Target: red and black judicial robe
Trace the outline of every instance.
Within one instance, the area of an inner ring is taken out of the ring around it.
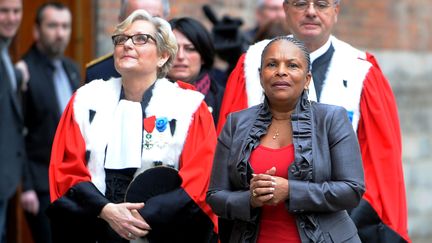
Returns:
[[[112,154],[123,152],[135,153],[134,148],[141,151],[139,161],[135,175],[153,166],[153,162],[161,161],[177,169],[182,179],[182,183],[179,189],[154,197],[147,201],[140,213],[152,228],[165,227],[162,233],[169,236],[169,227],[174,227],[173,222],[184,231],[186,227],[181,227],[182,218],[192,218],[196,222],[191,230],[192,237],[201,237],[213,242],[217,233],[217,218],[205,201],[206,193],[209,181],[216,142],[216,135],[211,114],[203,100],[203,95],[190,89],[188,85],[180,82],[172,83],[165,79],[158,79],[150,92],[143,95],[150,97],[145,111],[144,124],[149,120],[157,121],[162,118],[170,123],[174,122],[175,126],[167,125],[161,128],[156,124],[144,130],[141,123],[131,135],[138,133],[144,137],[136,144],[128,144],[126,150],[114,148]],[[96,80],[80,88],[71,99],[60,121],[54,141],[49,172],[50,177],[51,217],[62,223],[69,217],[69,222],[77,222],[66,226],[75,227],[80,224],[80,229],[90,234],[98,229],[94,222],[102,209],[109,201],[104,197],[105,189],[105,168],[111,159],[106,157],[111,147],[116,146],[112,139],[122,138],[114,135],[118,129],[117,117],[119,113],[119,100],[121,89],[121,79],[113,79],[106,81]],[[128,126],[130,117],[135,116],[127,116],[125,126],[119,130],[123,131]],[[152,134],[152,140],[145,140],[148,134]],[[90,243],[98,236],[92,236]],[[75,230],[76,234],[86,234]],[[182,235],[188,234],[183,231]],[[141,104],[136,102],[140,108]]]
[[[390,86],[373,55],[360,51],[332,36],[329,41],[334,48],[334,52],[329,65],[320,96],[320,102],[345,107],[357,134],[361,150],[365,175],[366,191],[359,206],[352,210],[350,214],[358,227],[360,236],[364,242],[410,242],[407,230],[407,210],[402,161],[402,154],[401,135],[396,101]],[[261,60],[261,53],[268,40],[257,43],[250,47],[246,54],[242,55],[228,80],[221,108],[217,130],[218,135],[222,129],[228,114],[263,102],[263,93],[259,80],[258,70]],[[310,90],[310,99],[316,100],[314,85],[311,81]]]

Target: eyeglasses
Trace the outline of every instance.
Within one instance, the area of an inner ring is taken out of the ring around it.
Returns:
[[[149,40],[150,39],[154,41],[156,44],[156,39],[150,35],[148,34],[140,34],[130,35],[132,36],[122,34],[118,34],[113,36],[112,37],[113,44],[116,46],[119,45],[123,45],[130,39],[132,39],[132,43],[135,45],[142,45],[146,44]]]
[[[299,0],[290,2],[287,1],[285,2],[291,4],[294,8],[295,10],[300,11],[304,11],[308,9],[311,4],[313,6],[315,10],[322,12],[325,11],[331,7],[332,3],[323,0],[317,1],[310,1],[302,0]]]

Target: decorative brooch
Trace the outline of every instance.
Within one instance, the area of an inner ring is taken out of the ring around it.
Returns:
[[[168,121],[167,117],[163,117],[157,118],[155,116],[151,116],[143,120],[144,131],[145,130],[143,141],[143,148],[147,150],[152,149],[155,145],[162,149],[168,144],[169,140],[174,134],[175,129],[176,119],[172,119],[171,121]],[[169,124],[171,133],[165,132]]]
[[[159,132],[163,132],[167,128],[168,120],[166,117],[160,117],[162,118],[157,118],[156,121],[156,128]]]
[[[152,148],[154,144],[153,143],[153,136],[152,134],[155,127],[156,116],[152,116],[151,117],[145,118],[143,121],[144,130],[147,132],[144,137],[143,142],[143,147],[148,150]]]

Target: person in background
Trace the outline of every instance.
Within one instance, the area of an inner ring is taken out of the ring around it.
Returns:
[[[191,85],[180,82],[171,82],[165,78],[174,61],[177,51],[178,45],[169,23],[161,18],[153,17],[144,10],[136,10],[117,26],[112,37],[114,48],[114,64],[121,77],[108,80],[95,80],[78,89],[70,101],[60,121],[53,144],[49,174],[50,184],[51,203],[48,212],[53,224],[53,236],[57,242],[126,242],[146,237],[152,242],[217,242],[217,218],[205,201],[216,143],[216,134],[211,115],[201,93],[190,89]],[[152,197],[144,203],[136,203],[124,202],[126,191],[131,181],[140,173],[157,166],[168,166],[177,170],[182,179],[182,185],[175,190]]]
[[[138,9],[143,9],[150,13],[153,16],[160,17],[166,19],[169,17],[170,11],[170,7],[169,0],[121,0],[121,3],[119,17],[119,22],[123,21],[130,14],[134,11]],[[121,77],[114,67],[114,63],[113,54],[109,53],[90,62],[86,66],[85,83],[89,82],[96,79],[100,79],[107,80],[112,77]]]
[[[178,51],[172,67],[168,73],[167,77],[174,81],[180,80],[192,84],[200,92],[205,95],[205,101],[208,106],[216,125],[218,119],[219,111],[224,89],[211,75],[215,56],[215,50],[210,35],[203,25],[196,20],[187,17],[186,17],[169,20],[178,44]]]
[[[0,243],[6,243],[6,223],[8,203],[17,191],[22,175],[26,160],[25,152],[24,135],[25,131],[21,103],[19,98],[20,86],[17,82],[14,69],[8,51],[9,44],[19,28],[22,18],[23,5],[21,0],[0,0],[0,96],[0,112],[1,116],[0,121]]]
[[[364,192],[364,182],[360,151],[356,137],[344,108],[309,101],[307,96],[309,83],[311,79],[309,54],[304,44],[293,38],[284,36],[273,39],[265,47],[262,53],[260,68],[255,71],[259,74],[265,97],[264,103],[230,115],[219,137],[213,165],[211,180],[207,195],[207,201],[217,215],[234,221],[229,242],[237,243],[254,242],[360,242],[356,227],[346,211],[358,205]]]
[[[287,24],[293,36],[304,42],[307,48],[311,53],[311,61],[313,81],[310,86],[310,99],[323,103],[344,106],[359,140],[365,174],[366,191],[359,205],[350,211],[350,215],[358,227],[360,237],[363,242],[410,242],[407,227],[407,206],[402,164],[401,134],[396,101],[388,81],[383,74],[374,56],[370,53],[361,51],[342,41],[333,36],[332,32],[337,22],[341,4],[341,0],[284,0],[283,5]],[[261,103],[263,98],[258,74],[253,72],[260,64],[260,53],[268,41],[264,41],[251,46],[245,55],[240,58],[236,67],[229,78],[222,103],[217,131],[220,132],[229,113]]]
[[[278,20],[267,23],[263,26],[259,28],[255,35],[253,43],[268,39],[272,39],[279,36],[285,36],[289,34],[290,33],[287,25],[285,21],[283,20]]]
[[[123,21],[125,19],[134,11],[138,9],[143,9],[145,10],[153,16],[158,17],[165,19],[169,18],[170,12],[170,5],[169,0],[121,0],[121,7],[119,17],[119,22]]]
[[[254,39],[255,41],[258,31],[269,23],[272,22],[276,22],[284,20],[285,14],[282,6],[283,0],[258,0],[256,4],[255,17],[256,21],[256,25],[250,29],[245,31],[245,35],[248,40],[250,44],[255,44]]]
[[[28,165],[30,173],[24,175],[23,192],[21,196],[21,203],[35,243],[51,243],[50,222],[45,212],[50,202],[49,193],[48,170],[53,139],[60,117],[72,94],[78,87],[81,80],[78,65],[73,61],[63,55],[71,36],[72,15],[69,9],[61,3],[55,2],[49,2],[41,5],[37,11],[33,32],[35,42],[24,55],[22,60],[30,75],[27,90],[23,93],[25,126],[28,132],[26,136],[26,150],[28,157]]]

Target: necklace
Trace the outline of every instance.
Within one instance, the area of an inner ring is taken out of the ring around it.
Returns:
[[[274,116],[272,118],[275,120],[279,120],[277,121],[282,120],[291,120],[291,117],[282,118],[278,118]]]
[[[279,134],[279,130],[277,128],[272,138],[273,138],[274,141],[277,137],[278,139]]]

